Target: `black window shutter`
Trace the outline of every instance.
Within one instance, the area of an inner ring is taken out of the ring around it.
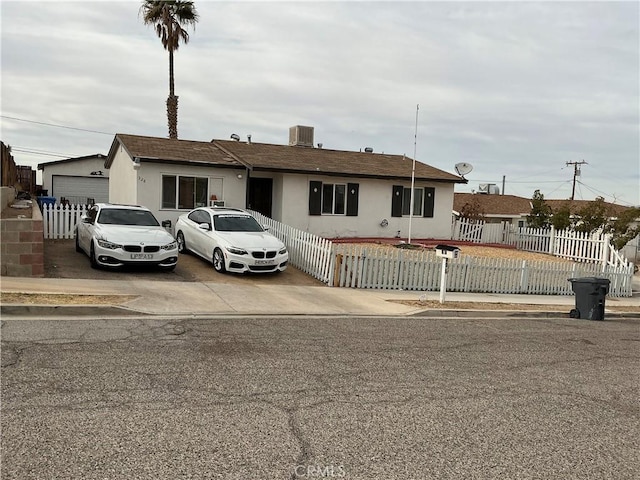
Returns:
[[[403,186],[394,185],[392,192],[392,202],[391,217],[401,217],[402,215],[403,188]]]
[[[322,185],[322,182],[314,181],[310,181],[309,200],[309,215],[320,215],[321,213]]]
[[[355,183],[347,183],[347,201],[346,216],[357,216],[358,214],[359,188],[359,184]]]
[[[424,210],[423,217],[434,217],[435,193],[435,188],[431,187],[424,187]]]

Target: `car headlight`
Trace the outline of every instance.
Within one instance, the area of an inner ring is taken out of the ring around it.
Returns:
[[[286,254],[287,252],[287,251],[286,247],[282,247],[284,248],[280,249],[278,253],[281,254]]]
[[[230,253],[238,255],[246,255],[249,253],[244,249],[236,247],[226,247],[226,250]]]
[[[161,246],[160,248],[164,250],[173,250],[177,248],[177,242],[175,241],[168,244]]]
[[[109,249],[113,250],[118,249],[123,247],[123,245],[114,243],[103,239],[97,239],[97,243],[103,248]]]

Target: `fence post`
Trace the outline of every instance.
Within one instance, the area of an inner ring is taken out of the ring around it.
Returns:
[[[602,253],[602,264],[603,272],[606,267],[609,259],[610,242],[611,236],[610,234],[604,234],[602,238],[603,238]]]
[[[550,230],[549,245],[549,249],[548,253],[553,256],[555,249],[555,240],[556,232],[555,227],[551,224]]]

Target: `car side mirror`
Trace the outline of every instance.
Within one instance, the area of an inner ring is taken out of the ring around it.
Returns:
[[[211,230],[211,226],[210,224],[205,222],[206,223],[200,223],[198,228],[202,230],[208,231]]]
[[[262,225],[264,231],[268,231],[269,230],[269,226],[266,225]]]
[[[82,223],[90,223],[89,217],[85,214],[83,214],[80,219]]]

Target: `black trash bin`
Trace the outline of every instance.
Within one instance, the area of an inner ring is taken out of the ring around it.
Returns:
[[[609,290],[610,280],[605,278],[591,277],[586,277],[582,278],[573,278],[567,279],[571,282],[573,291],[575,294],[575,309],[570,310],[570,317],[593,320],[604,320],[605,298]]]

